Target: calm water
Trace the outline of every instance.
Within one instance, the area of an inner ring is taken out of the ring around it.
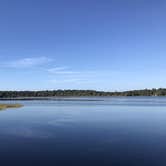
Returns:
[[[5,166],[11,165],[22,166],[28,165],[43,166],[47,166],[51,165],[58,166],[112,166],[166,166],[166,98],[162,97],[123,97],[117,98],[75,98],[46,101],[15,101],[18,103],[22,103],[26,106],[20,109],[12,109],[4,111],[0,111],[0,163]],[[6,101],[10,103],[12,101]]]

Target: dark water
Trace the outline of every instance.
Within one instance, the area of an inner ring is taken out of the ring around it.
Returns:
[[[0,111],[0,164],[4,166],[12,165],[21,166],[29,165],[30,166],[47,166],[51,165],[58,166],[126,166],[166,166],[166,98],[162,97],[123,97],[121,98],[77,98],[47,101],[17,101],[18,103],[22,103],[26,106],[19,109],[12,109],[4,111]],[[4,101],[8,103],[12,101]]]

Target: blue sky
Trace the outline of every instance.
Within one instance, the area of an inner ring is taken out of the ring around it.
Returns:
[[[0,83],[0,90],[29,90],[52,89],[84,89],[107,90],[115,91],[132,89],[153,88],[166,87],[166,69],[165,65],[166,59],[166,0],[77,0],[11,0],[0,0],[0,74],[1,78]]]

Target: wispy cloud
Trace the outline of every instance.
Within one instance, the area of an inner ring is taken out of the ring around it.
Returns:
[[[15,69],[19,71],[19,70],[24,72],[24,70],[20,70],[20,69],[24,69],[32,71],[34,71],[34,73],[33,77],[36,79],[37,75],[35,75],[36,71],[41,73],[40,77],[44,76],[43,77],[46,84],[48,83],[51,86],[61,87],[66,86],[70,86],[75,88],[75,85],[81,85],[79,86],[88,85],[92,85],[96,83],[96,81],[101,84],[103,79],[110,77],[113,73],[111,71],[107,70],[81,70],[82,69],[77,70],[66,66],[60,66],[60,64],[55,64],[53,59],[48,58],[50,57],[43,56],[39,56],[41,57],[30,57],[19,59],[13,60],[6,62],[1,62],[0,64],[0,68],[3,69]]]
[[[5,62],[1,63],[1,67],[10,68],[28,68],[41,66],[47,64],[51,61],[52,61],[51,59],[44,56],[40,57],[36,57],[30,58],[32,57],[28,58],[30,57],[15,60],[7,62]]]
[[[59,84],[60,83],[79,83],[88,82],[88,80],[79,78],[70,78],[66,79],[54,79],[50,80],[50,82]]]
[[[60,74],[67,75],[78,74],[81,72],[77,71],[73,71],[68,69],[70,68],[66,67],[54,67],[56,68],[51,68],[47,70],[49,73],[54,74]]]
[[[94,83],[95,81],[96,80],[102,78],[104,74],[102,71],[90,70],[72,70],[68,67],[55,67],[53,68],[47,69],[47,70],[49,74],[50,78],[49,82],[54,83],[57,85],[60,84],[66,84],[70,85],[81,84]]]

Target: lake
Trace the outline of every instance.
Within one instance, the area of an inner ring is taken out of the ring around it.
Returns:
[[[4,102],[11,103],[19,103],[24,105],[23,108],[0,111],[0,163],[5,166],[11,165],[22,166],[28,165],[29,166],[47,166],[51,165],[64,166],[133,166],[166,166],[166,97],[95,97],[87,98],[83,98],[58,98],[54,100],[10,101],[1,101],[0,103]]]

